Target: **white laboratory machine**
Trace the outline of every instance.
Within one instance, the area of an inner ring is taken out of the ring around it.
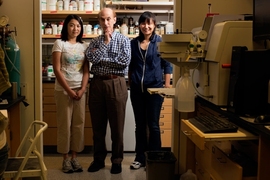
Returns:
[[[227,104],[230,68],[232,49],[233,46],[246,46],[249,50],[253,50],[252,29],[252,21],[234,20],[235,19],[240,19],[238,15],[234,16],[228,16],[228,19],[234,19],[232,20],[226,20],[222,17],[217,18],[214,23],[210,23],[215,18],[211,18],[209,22],[203,24],[208,27],[202,27],[202,31],[208,31],[207,38],[205,46],[208,50],[204,49],[203,53],[191,53],[184,50],[188,50],[188,46],[190,42],[190,36],[193,35],[181,34],[167,35],[161,39],[163,39],[158,48],[163,58],[179,66],[185,66],[189,62],[194,62],[194,58],[197,65],[189,66],[194,69],[191,76],[194,87],[197,95],[219,106],[226,106]],[[192,57],[193,61],[185,57]],[[175,39],[175,41],[171,41],[171,39]]]

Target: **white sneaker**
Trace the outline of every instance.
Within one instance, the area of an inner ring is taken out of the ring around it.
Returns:
[[[138,169],[145,166],[145,165],[137,161],[135,161],[131,163],[130,168],[131,169],[135,169],[133,170]]]
[[[63,159],[62,167],[62,171],[65,173],[73,173],[74,171],[72,166],[70,160],[66,159],[64,161]]]
[[[74,172],[82,172],[83,170],[82,166],[80,165],[77,159],[78,158],[75,158],[71,159],[71,162]]]

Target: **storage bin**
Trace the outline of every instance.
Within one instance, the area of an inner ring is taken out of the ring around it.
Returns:
[[[173,153],[169,151],[148,151],[144,154],[146,154],[146,179],[149,180],[174,180],[175,166],[176,159]]]

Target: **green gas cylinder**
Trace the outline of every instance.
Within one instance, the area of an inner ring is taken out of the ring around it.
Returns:
[[[9,77],[10,83],[15,82],[17,82],[17,92],[20,96],[20,52],[19,48],[15,42],[11,37],[7,37],[5,40],[5,42],[4,43],[2,38],[0,41],[5,54],[5,61],[7,70],[9,74]],[[11,93],[11,88],[10,88],[3,94],[8,95],[12,94]]]

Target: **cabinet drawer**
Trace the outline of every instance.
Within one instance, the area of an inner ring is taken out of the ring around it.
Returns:
[[[172,122],[172,113],[161,113],[160,116],[160,121],[166,122],[164,121],[168,122]]]
[[[54,89],[55,85],[54,83],[44,83],[42,84],[43,88],[44,89]]]
[[[43,104],[55,104],[55,99],[52,95],[52,97],[50,96],[47,96],[43,97]]]
[[[56,112],[44,112],[43,115],[43,121],[47,123],[49,128],[52,127],[57,127],[57,123]]]
[[[160,121],[159,124],[161,129],[171,129],[172,123],[170,122],[166,122]]]
[[[211,153],[212,143],[208,142],[210,143],[205,143],[208,145],[206,145],[204,150],[201,150],[197,147],[196,146],[195,153],[195,158],[198,163],[203,167],[204,167],[204,169],[210,173],[211,173]]]
[[[215,146],[212,147],[211,159],[211,163],[213,170],[217,172],[217,173],[221,178],[223,180],[242,180],[242,174],[243,170],[241,166],[234,162],[229,159],[220,149]],[[228,173],[229,172],[231,173]]]
[[[48,105],[45,105],[47,104],[43,105],[43,112],[48,111],[56,111],[56,105],[50,105],[52,104]]]
[[[164,100],[163,105],[167,105],[172,106],[172,98],[164,98]]]
[[[54,89],[43,89],[43,97],[46,96],[54,96]]]
[[[168,113],[172,113],[172,106],[170,106],[162,105],[161,110],[161,114]]]
[[[197,175],[197,180],[215,180],[210,176],[209,172],[208,172],[203,168],[204,166],[199,163],[196,163],[196,167],[194,168],[196,168],[195,172],[196,170],[195,174]]]
[[[245,169],[246,175],[244,175],[244,169],[246,165],[246,164],[250,163],[247,161],[245,162],[243,167],[237,163],[233,161],[221,150],[217,147],[216,146],[212,146],[211,157],[211,165],[213,169],[213,174],[216,173],[216,176],[223,180],[257,180],[256,174],[253,173],[257,171],[253,169],[256,168],[256,166],[251,166],[248,168],[253,168],[251,169]]]
[[[161,137],[162,147],[171,147],[171,130],[160,130],[161,132]]]

